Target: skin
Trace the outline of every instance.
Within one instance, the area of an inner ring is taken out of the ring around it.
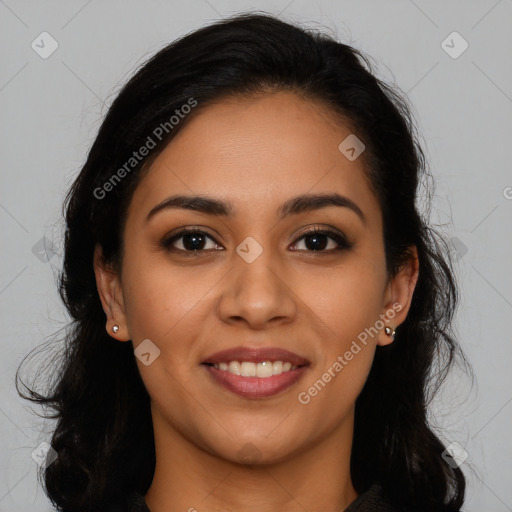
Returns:
[[[355,401],[366,381],[377,346],[393,342],[381,329],[307,405],[298,402],[298,393],[308,390],[351,345],[358,335],[398,304],[403,308],[384,324],[396,328],[406,319],[418,274],[417,252],[392,280],[386,274],[381,211],[367,181],[362,156],[351,162],[337,149],[352,129],[320,104],[288,92],[259,94],[250,100],[229,98],[210,105],[192,119],[160,154],[134,193],[124,231],[124,254],[120,273],[103,263],[99,246],[94,255],[98,289],[107,318],[106,331],[119,341],[132,340],[134,348],[147,338],[159,348],[160,354],[148,367],[136,358],[141,375],[150,396],[157,457],[154,479],[145,499],[152,512],[189,511],[299,512],[342,511],[357,497],[349,470]],[[259,399],[242,398],[215,384],[201,363],[214,352],[239,345],[283,347],[308,359],[311,365],[298,383],[276,396]],[[173,194],[199,194],[230,201],[237,212],[231,217],[219,217],[184,209],[167,209],[146,220],[151,209]],[[331,206],[278,219],[275,211],[287,200],[304,193],[334,193],[346,195],[364,211],[364,222],[350,208]],[[206,231],[202,254],[186,255],[183,237],[174,241],[175,252],[170,252],[160,245],[165,236],[185,226]],[[320,238],[320,250],[307,252],[312,240],[303,234],[313,227],[334,227],[354,243],[351,248],[332,253],[338,242],[327,237]],[[264,250],[256,260],[248,264],[235,250],[250,235]],[[257,454],[255,464],[242,463],[240,456],[248,450]],[[120,327],[116,335],[111,331],[114,323]]]

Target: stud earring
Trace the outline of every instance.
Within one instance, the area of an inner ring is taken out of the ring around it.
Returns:
[[[119,331],[119,327],[118,325],[114,325],[112,328],[112,330],[115,334],[116,333]]]
[[[388,326],[386,326],[385,329],[385,333],[393,340],[394,340],[396,332],[396,331]]]

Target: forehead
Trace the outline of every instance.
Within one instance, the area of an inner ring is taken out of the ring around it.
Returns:
[[[280,205],[291,197],[308,193],[325,193],[336,192],[348,197],[372,215],[378,214],[377,201],[370,189],[364,165],[364,153],[354,160],[349,160],[339,149],[340,144],[353,134],[351,126],[333,114],[325,105],[289,92],[256,95],[250,99],[231,97],[210,104],[196,113],[156,159],[134,194],[132,211],[148,213],[157,203],[174,194],[205,194],[224,199],[233,204],[235,215],[249,216],[266,213],[274,215]]]

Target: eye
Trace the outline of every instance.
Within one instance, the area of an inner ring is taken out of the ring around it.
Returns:
[[[161,243],[162,247],[171,252],[178,252],[193,255],[203,252],[215,250],[223,250],[209,234],[199,229],[195,229],[185,228],[171,236],[163,239]],[[304,239],[306,247],[305,249],[291,249],[295,251],[302,250],[310,252],[317,252],[330,253],[352,248],[353,244],[349,243],[344,235],[339,232],[322,228],[314,228],[304,233],[295,243],[292,247],[296,246],[298,242]],[[325,250],[329,243],[329,238],[333,247]],[[208,240],[212,241],[208,248]]]
[[[213,238],[203,231],[198,229],[184,229],[169,238],[164,238],[161,245],[166,249],[173,252],[180,252],[184,253],[188,252],[192,254],[204,251],[215,250],[218,246]],[[206,241],[208,239],[215,243],[209,245],[211,247],[205,247]],[[174,245],[179,241],[177,247]]]
[[[336,231],[322,228],[314,228],[303,234],[297,241],[305,240],[306,249],[302,249],[311,252],[319,252],[330,253],[352,248],[352,244],[348,242],[345,236]],[[335,245],[328,250],[324,250],[329,243],[327,239],[331,239],[331,246]]]

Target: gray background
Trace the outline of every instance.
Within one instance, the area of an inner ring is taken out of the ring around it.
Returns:
[[[52,510],[36,479],[36,463],[30,455],[40,443],[49,439],[52,422],[44,422],[31,411],[42,411],[19,398],[13,385],[15,371],[23,355],[64,326],[67,318],[56,292],[55,279],[61,260],[61,205],[65,191],[80,168],[110,102],[137,65],[176,37],[229,14],[256,8],[314,27],[327,26],[331,33],[369,54],[378,64],[379,76],[397,85],[409,97],[437,185],[432,220],[453,241],[462,298],[457,315],[458,334],[477,375],[475,385],[460,371],[453,372],[431,411],[446,443],[458,442],[469,454],[461,466],[470,481],[465,511],[499,512],[512,510],[512,444],[509,437],[512,417],[512,348],[509,323],[512,313],[512,240],[510,224],[512,213],[512,175],[510,165],[512,126],[512,75],[510,50],[512,46],[512,0],[450,1],[401,0],[389,1],[270,1],[192,0],[188,2],[142,1],[30,1],[0,0],[0,35],[2,62],[0,71],[1,151],[0,220],[2,239],[0,294],[2,334],[0,368],[0,512],[43,511]],[[44,60],[30,45],[45,30],[59,43],[56,51]],[[456,30],[470,46],[455,58],[462,48],[460,40],[446,37]],[[38,251],[45,236],[48,252]]]

